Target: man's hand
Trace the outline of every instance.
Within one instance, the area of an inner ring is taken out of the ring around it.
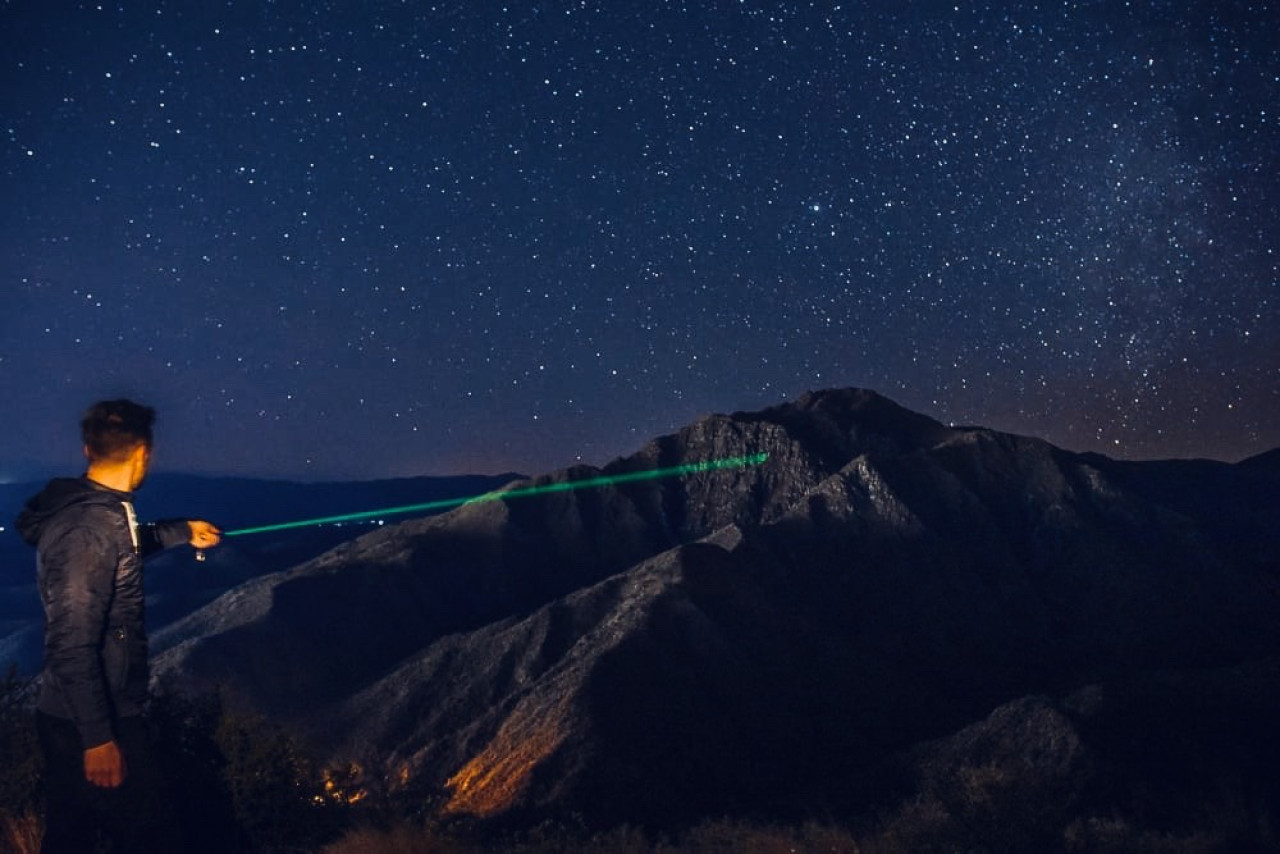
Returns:
[[[86,779],[93,785],[106,788],[114,788],[120,786],[127,777],[126,763],[115,741],[113,740],[84,751],[84,768]]]
[[[189,520],[188,524],[191,531],[190,544],[198,550],[215,546],[221,541],[221,530],[211,523],[200,520]]]

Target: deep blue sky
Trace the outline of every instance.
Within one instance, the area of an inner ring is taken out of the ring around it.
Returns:
[[[79,466],[75,419],[92,399],[130,394],[161,409],[159,464],[170,470],[312,478],[548,470],[579,460],[600,464],[708,412],[763,408],[815,387],[865,385],[943,421],[982,424],[1122,457],[1206,456],[1233,460],[1280,445],[1280,45],[1280,3],[1024,3],[518,2],[56,2],[13,0],[0,4],[0,391],[7,422],[0,477]]]

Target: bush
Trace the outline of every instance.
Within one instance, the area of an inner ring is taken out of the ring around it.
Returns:
[[[11,666],[0,684],[0,756],[5,757],[0,764],[0,851],[21,854],[38,851],[42,830],[42,806],[39,801],[42,765],[31,701],[33,680],[19,677],[15,666]]]
[[[342,808],[327,796],[322,772],[303,749],[299,741],[282,727],[255,715],[236,715],[224,711],[220,716],[214,736],[224,762],[223,777],[227,785],[237,824],[248,840],[252,850],[259,852],[313,851],[336,831]]]
[[[159,739],[158,749],[175,809],[182,828],[187,851],[213,854],[251,849],[246,835],[238,825],[235,807],[226,777],[226,762],[215,736],[224,712],[216,696],[192,699],[161,696],[152,703],[151,719]]]

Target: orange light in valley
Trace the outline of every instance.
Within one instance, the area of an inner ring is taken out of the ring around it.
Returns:
[[[314,798],[315,803],[328,803],[351,805],[359,803],[368,796],[368,791],[362,784],[365,770],[357,763],[353,762],[345,766],[325,769],[323,773],[323,781],[324,795]]]

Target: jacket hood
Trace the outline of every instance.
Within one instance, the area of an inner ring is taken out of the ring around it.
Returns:
[[[131,494],[120,492],[95,483],[85,477],[75,478],[58,478],[49,482],[43,490],[30,498],[17,518],[15,527],[24,541],[30,545],[36,545],[49,520],[68,507],[83,503],[103,503],[112,504],[131,499]]]

